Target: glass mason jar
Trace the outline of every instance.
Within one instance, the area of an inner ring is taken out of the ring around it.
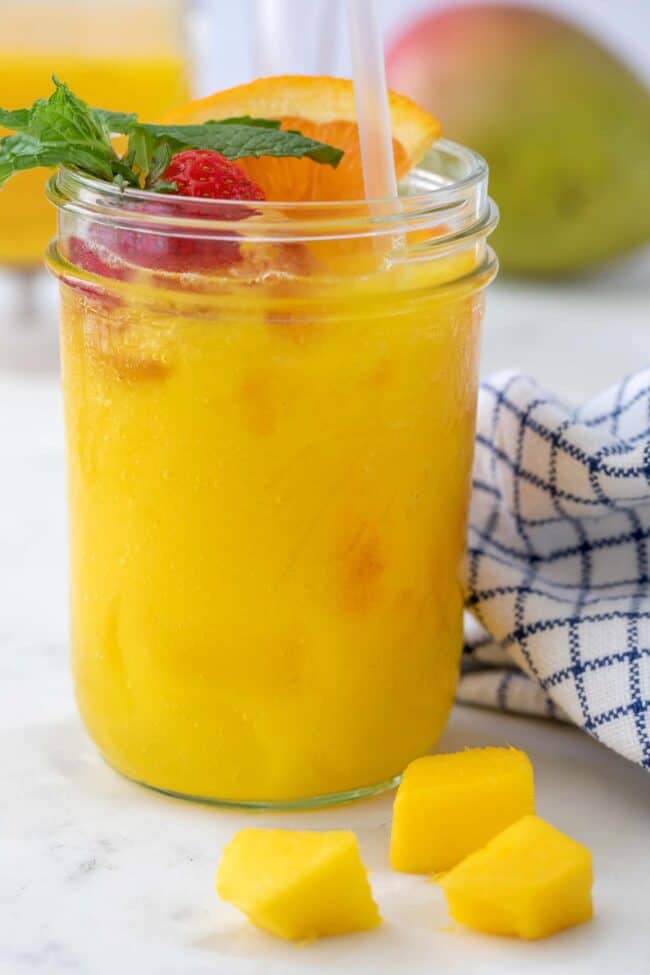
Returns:
[[[458,571],[464,549],[474,430],[479,335],[484,288],[495,275],[496,261],[485,239],[496,223],[484,162],[469,150],[441,140],[404,183],[400,211],[388,203],[221,203],[125,192],[64,170],[50,181],[49,195],[58,208],[58,237],[48,252],[48,265],[60,281],[70,520],[72,653],[77,699],[87,729],[109,763],[127,776],[165,792],[224,804],[299,807],[365,796],[393,785],[408,762],[432,749],[445,724],[454,695],[462,637],[462,594]]]

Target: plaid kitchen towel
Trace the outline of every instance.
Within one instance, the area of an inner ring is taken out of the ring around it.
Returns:
[[[578,409],[569,408],[524,375],[502,373],[483,383],[480,390],[469,542],[465,573],[469,613],[459,701],[571,721],[626,758],[650,769],[650,368],[635,375]]]

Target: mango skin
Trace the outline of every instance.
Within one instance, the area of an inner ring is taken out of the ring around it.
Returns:
[[[501,833],[483,848],[468,857],[439,881],[446,897],[450,914],[455,921],[485,933],[516,936],[526,940],[536,940],[591,919],[593,912],[591,889],[593,878],[591,854],[587,848],[535,815],[522,818]]]
[[[650,239],[650,92],[630,70],[600,44],[568,22],[531,8],[501,4],[445,10],[424,16],[398,38],[388,53],[388,77],[391,88],[409,95],[441,119],[445,136],[478,150],[490,165],[490,193],[500,207],[501,221],[492,241],[505,271],[530,276],[563,276],[580,272],[629,251]]]

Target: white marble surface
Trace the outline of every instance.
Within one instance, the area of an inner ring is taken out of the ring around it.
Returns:
[[[646,975],[650,970],[649,908],[650,777],[571,728],[457,708],[441,746],[510,742],[527,749],[535,763],[540,813],[588,844],[595,855],[597,916],[593,923],[532,946],[451,929],[440,890],[424,880],[391,873],[386,863],[391,797],[315,814],[245,815],[226,813],[161,797],[121,779],[100,761],[81,728],[74,709],[66,658],[65,543],[61,424],[56,380],[38,374],[0,377],[0,895],[0,974],[9,975],[81,973],[85,975],[242,975],[292,973],[444,973],[448,975],[548,975],[553,972],[589,975],[617,970],[626,975]],[[245,823],[355,828],[386,923],[378,932],[322,941],[307,947],[286,946],[255,930],[213,893],[213,874],[224,841]],[[487,370],[520,365],[569,397],[586,395],[650,359],[650,324],[647,265],[638,264],[595,282],[553,288],[502,285],[492,290],[483,359]]]

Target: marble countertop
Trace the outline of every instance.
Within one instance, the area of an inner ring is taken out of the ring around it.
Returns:
[[[548,975],[552,972],[591,975],[618,970],[627,975],[645,975],[650,969],[648,850],[650,846],[650,777],[571,727],[457,707],[440,747],[451,750],[468,745],[509,743],[527,749],[535,765],[540,813],[590,846],[594,854],[596,919],[590,924],[532,945],[451,928],[440,890],[424,880],[392,873],[386,864],[392,798],[387,796],[342,808],[307,814],[243,814],[219,811],[163,797],[123,780],[103,764],[86,737],[75,712],[67,664],[64,494],[60,405],[56,379],[44,373],[2,373],[0,361],[0,751],[0,972],[5,975],[115,975],[243,975],[291,973],[444,973],[448,975]],[[245,824],[355,829],[386,924],[378,931],[295,948],[256,930],[213,893],[214,872],[224,841]],[[646,273],[642,265],[590,283],[552,288],[497,285],[490,296],[484,352],[485,371],[519,365],[570,398],[586,396],[650,359],[649,302]]]

